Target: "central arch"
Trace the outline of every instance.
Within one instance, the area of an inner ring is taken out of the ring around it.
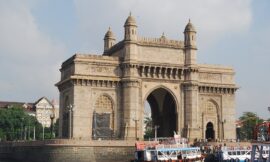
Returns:
[[[212,122],[208,122],[206,126],[206,139],[211,139],[211,140],[215,139],[215,134],[214,127]]]
[[[152,122],[152,134],[154,137],[154,131],[153,127],[158,126],[157,133],[157,137],[173,137],[175,131],[176,133],[177,129],[177,119],[176,102],[172,94],[167,90],[163,88],[158,88],[154,90],[147,96],[147,97],[145,101],[149,103],[150,109]]]

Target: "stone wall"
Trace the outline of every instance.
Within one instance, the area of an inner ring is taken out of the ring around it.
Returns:
[[[50,140],[48,141],[42,141],[20,142],[0,143],[0,159],[10,159],[18,161],[33,162],[58,162],[62,161],[67,162],[128,162],[134,159],[134,153],[135,149],[134,145],[135,141],[87,141],[65,140]]]

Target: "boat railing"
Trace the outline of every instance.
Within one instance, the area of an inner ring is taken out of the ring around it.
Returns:
[[[184,144],[160,144],[156,145],[157,150],[158,149],[169,148],[184,148],[188,147],[188,145],[183,143]]]

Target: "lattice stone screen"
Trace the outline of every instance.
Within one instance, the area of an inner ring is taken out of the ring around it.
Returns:
[[[103,95],[97,98],[94,108],[95,108],[93,115],[93,138],[108,138],[113,136],[113,105],[112,100],[107,96]]]

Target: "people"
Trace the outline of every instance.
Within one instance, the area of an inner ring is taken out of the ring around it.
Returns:
[[[180,152],[177,157],[178,160],[182,160],[182,153]]]

